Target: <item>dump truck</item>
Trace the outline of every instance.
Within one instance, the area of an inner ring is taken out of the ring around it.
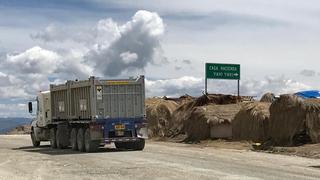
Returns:
[[[140,76],[136,78],[122,79],[102,80],[93,76],[86,80],[67,81],[66,83],[57,85],[51,84],[49,91],[44,91],[39,93],[36,99],[36,116],[31,124],[31,139],[34,147],[38,147],[41,141],[50,141],[51,147],[61,149],[66,148],[71,146],[72,150],[91,152],[96,151],[101,145],[114,143],[117,148],[139,150],[143,150],[145,145],[145,139],[147,139],[147,125],[145,109],[145,89],[144,76]],[[32,102],[28,104],[30,114],[33,111]]]

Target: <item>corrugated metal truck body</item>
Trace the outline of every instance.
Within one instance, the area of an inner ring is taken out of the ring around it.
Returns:
[[[88,80],[82,81],[69,81],[65,84],[59,85],[51,85],[50,88],[52,103],[52,118],[54,121],[65,120],[91,120],[107,118],[131,118],[140,117],[145,114],[144,101],[145,96],[144,87],[144,79],[143,76],[137,79],[115,80],[97,80],[92,77]]]

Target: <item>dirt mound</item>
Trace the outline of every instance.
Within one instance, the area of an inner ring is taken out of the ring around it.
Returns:
[[[30,134],[31,130],[31,126],[29,125],[20,125],[22,126],[18,126],[6,134],[12,135],[21,134]]]
[[[271,103],[275,101],[275,99],[276,99],[274,94],[272,93],[267,93],[265,94],[264,94],[260,100],[260,102],[270,102]]]
[[[171,116],[173,112],[177,107],[179,105],[175,102],[170,100],[165,100],[161,98],[150,98],[146,100],[146,110],[148,122],[148,133],[151,138],[154,137],[164,137],[167,133],[169,127],[169,123],[171,119]]]
[[[320,99],[308,99],[304,101],[304,103],[306,111],[306,121],[307,133],[310,137],[312,142],[315,143],[320,143]]]
[[[234,140],[251,140],[257,142],[261,142],[267,139],[268,139],[269,123],[269,119],[270,115],[269,108],[271,104],[272,103],[260,102],[249,102],[251,103],[246,103],[237,114],[232,122],[232,135]]]
[[[241,101],[241,97],[234,96],[230,95],[215,95],[204,95],[198,98],[193,101],[190,101],[181,105],[173,112],[171,124],[169,126],[171,127],[169,131],[168,136],[173,138],[177,137],[183,141],[197,141],[206,139],[210,138],[211,133],[210,130],[211,126],[226,123],[230,123],[234,116],[240,109],[240,105],[236,104],[237,102]]]
[[[306,134],[306,125],[305,121],[306,113],[304,106],[303,100],[297,96],[293,95],[281,95],[280,98],[273,102],[270,107],[270,126],[269,133],[276,145],[295,145],[303,141],[307,141],[307,139],[303,139],[307,136],[303,136]]]

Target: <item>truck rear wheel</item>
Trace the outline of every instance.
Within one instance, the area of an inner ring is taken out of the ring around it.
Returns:
[[[70,135],[70,141],[72,150],[78,150],[77,137],[77,128],[72,128]]]
[[[55,128],[51,128],[50,131],[50,144],[52,148],[57,148],[56,139],[56,129]]]
[[[84,130],[83,128],[79,128],[77,134],[77,140],[78,150],[82,152],[86,151],[85,150],[84,139]]]
[[[115,142],[115,147],[118,149],[128,149],[128,141],[127,143],[125,142]]]
[[[34,133],[34,130],[32,129],[31,133],[30,133],[33,146],[34,147],[39,147],[40,145],[40,141],[37,141]]]
[[[136,141],[135,144],[135,148],[133,149],[140,151],[142,151],[143,150],[146,143],[144,139],[140,139],[140,141]]]
[[[139,141],[132,142],[131,149],[136,150],[143,150],[145,146],[145,140],[144,139],[140,139]]]
[[[62,149],[63,149],[67,148],[69,143],[68,141],[69,141],[67,129],[66,129],[62,127],[58,127],[56,133],[56,140],[57,148]]]
[[[143,139],[139,139],[138,141],[132,142],[115,142],[115,144],[116,148],[121,149],[126,149],[139,150],[143,150],[145,146],[145,140]]]
[[[84,140],[85,144],[85,151],[88,152],[94,152],[98,150],[100,142],[98,141],[96,141],[92,140],[90,130],[88,127],[85,132]]]

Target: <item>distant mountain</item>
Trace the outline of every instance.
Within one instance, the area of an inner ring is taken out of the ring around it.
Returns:
[[[17,126],[30,124],[32,120],[33,119],[27,118],[0,118],[0,134],[5,134],[9,132],[11,130],[17,127]]]

